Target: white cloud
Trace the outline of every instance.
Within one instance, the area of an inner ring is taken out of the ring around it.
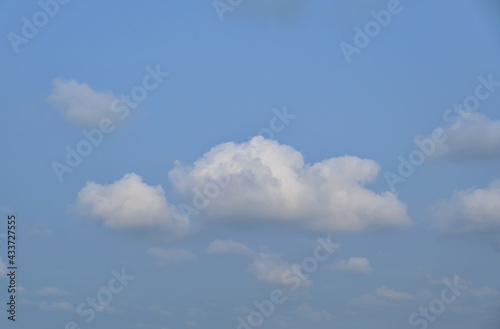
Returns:
[[[471,189],[455,191],[451,197],[438,203],[431,211],[436,221],[435,226],[437,228],[452,233],[476,232],[493,233],[500,233],[500,179],[493,181],[488,187],[481,189]]]
[[[379,166],[373,161],[350,156],[331,158],[311,165],[304,163],[302,154],[291,147],[257,136],[247,142],[239,144],[230,142],[213,147],[191,166],[186,166],[178,163],[174,169],[170,171],[169,176],[176,190],[187,199],[202,208],[207,220],[266,222],[270,223],[295,224],[314,231],[356,231],[370,229],[393,227],[405,227],[411,224],[404,205],[398,200],[395,194],[388,192],[377,194],[363,186],[374,180],[379,172]]]
[[[385,287],[378,288],[375,292],[368,294],[355,298],[350,303],[357,306],[380,307],[380,306],[387,307],[393,305],[398,302],[410,301],[415,299],[415,297],[405,292],[399,292],[395,290]]]
[[[291,267],[286,261],[282,260],[280,256],[276,254],[259,253],[250,266],[249,270],[258,280],[269,283],[275,285],[284,285],[282,275]]]
[[[457,293],[458,293],[456,301],[449,305],[449,311],[458,314],[477,314],[485,312],[497,311],[500,306],[500,291],[489,286],[474,286],[472,282],[463,279],[456,275],[452,278],[433,279],[431,278],[428,279],[429,283],[433,286],[432,289],[425,289],[418,296],[423,303],[428,304],[430,299],[441,298],[441,293],[445,287],[453,286],[457,287]]]
[[[47,295],[56,296],[67,295],[71,294],[67,291],[64,291],[56,287],[47,287],[39,289],[38,289],[33,292],[33,294],[38,295]]]
[[[153,256],[166,263],[180,262],[191,261],[195,261],[198,259],[196,255],[186,250],[182,249],[165,249],[157,247],[153,247],[147,250],[147,254]]]
[[[286,285],[287,283],[282,277],[287,273],[292,273],[291,269],[292,265],[285,261],[277,254],[259,253],[249,267],[249,271],[260,281],[268,283],[274,285]],[[301,286],[309,286],[313,283],[309,279],[305,279],[301,281]]]
[[[368,259],[359,257],[352,257],[347,260],[343,260],[335,261],[332,266],[328,269],[336,272],[348,273],[363,274],[368,274],[373,271],[371,267]]]
[[[500,158],[500,120],[492,120],[479,113],[464,112],[463,114],[469,116],[447,126],[437,128],[442,130],[447,139],[444,143],[435,143],[436,149],[428,158],[428,160],[448,159],[457,160],[479,160],[496,158]],[[423,140],[421,137],[417,137],[415,142]]]
[[[254,253],[250,248],[245,245],[241,243],[230,240],[213,240],[206,249],[205,253],[210,255],[219,254],[229,255],[248,256],[252,256]]]
[[[80,83],[74,80],[66,80],[59,78],[53,80],[53,89],[51,94],[48,99],[54,106],[56,106],[67,120],[79,126],[90,128],[97,127],[102,119],[108,118],[117,124],[118,120],[118,114],[112,111],[113,102],[119,98],[111,92],[101,92],[93,90],[90,86],[84,83]]]
[[[398,200],[395,194],[388,192],[376,193],[363,186],[375,179],[380,169],[374,161],[348,156],[328,159],[314,164],[305,164],[301,153],[290,147],[258,136],[245,143],[225,143],[212,148],[190,167],[177,163],[174,169],[169,172],[170,179],[175,189],[191,209],[195,209],[198,220],[209,224],[215,222],[231,223],[276,224],[302,228],[317,232],[357,231],[383,228],[408,227],[411,223],[406,211],[406,206]],[[81,215],[92,218],[108,228],[126,230],[147,230],[151,233],[163,234],[167,238],[177,238],[188,234],[194,227],[183,203],[179,208],[169,204],[161,186],[151,186],[143,182],[142,177],[134,173],[129,173],[119,180],[107,185],[90,182],[78,193],[76,207]],[[251,254],[245,247],[232,245],[235,249],[234,253]],[[226,249],[218,241],[212,248]]]
[[[67,312],[74,312],[75,310],[74,306],[70,303],[65,301],[61,302],[57,302],[51,303],[44,301],[40,303],[39,304],[39,308],[43,310],[54,312],[56,311]]]
[[[120,180],[108,185],[102,185],[92,182],[88,182],[84,188],[78,193],[77,204],[77,208],[81,214],[89,216],[101,222],[106,227],[113,229],[161,229],[173,236],[185,233],[189,226],[189,222],[187,218],[179,215],[174,207],[169,206],[161,186],[151,186],[143,182],[141,177],[133,173],[128,173]]]
[[[315,322],[319,322],[331,320],[333,318],[331,314],[332,313],[330,313],[326,311],[320,311],[313,309],[310,305],[306,303],[302,303],[297,309],[297,313],[303,318],[310,321]]]

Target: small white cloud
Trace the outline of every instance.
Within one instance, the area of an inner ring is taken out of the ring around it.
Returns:
[[[39,289],[38,289],[33,292],[33,294],[38,295],[46,295],[57,296],[67,295],[71,294],[67,291],[62,290],[56,287],[47,287]]]
[[[479,233],[494,234],[500,233],[500,180],[496,180],[484,189],[471,189],[455,191],[451,197],[438,203],[431,211],[435,220],[435,227],[446,232],[455,233],[475,232]]]
[[[120,180],[108,185],[102,185],[92,182],[88,182],[84,188],[78,193],[77,202],[77,208],[82,215],[91,217],[102,222],[104,226],[113,229],[160,229],[172,236],[182,235],[189,227],[189,222],[187,218],[178,214],[174,207],[169,206],[163,190],[160,186],[151,186],[143,182],[141,177],[133,173],[128,173]]]
[[[312,322],[319,322],[328,321],[332,319],[332,315],[328,312],[323,310],[323,311],[314,310],[310,305],[306,303],[302,303],[297,309],[298,314],[303,318]]]
[[[369,260],[365,258],[357,257],[352,257],[347,260],[343,260],[335,261],[331,267],[329,267],[329,270],[336,272],[348,273],[361,274],[368,274],[372,272],[372,268],[370,266]]]
[[[292,265],[282,259],[279,255],[275,254],[259,253],[249,267],[249,271],[260,281],[268,283],[274,285],[287,285],[287,283],[284,279],[284,276],[287,276],[287,273],[291,273]],[[301,279],[301,286],[309,286],[313,283],[308,279]]]
[[[443,143],[433,143],[435,150],[427,157],[430,161],[443,159],[458,160],[484,160],[496,158],[500,158],[500,120],[492,120],[479,113],[461,112],[466,116],[459,121],[444,127],[439,127],[446,139]],[[430,140],[429,136],[425,138],[416,137],[414,142],[420,143],[425,139]],[[430,146],[428,150],[433,150]]]
[[[147,250],[147,254],[153,256],[166,263],[180,262],[191,261],[195,261],[198,259],[196,255],[186,250],[182,249],[165,249],[157,247],[153,247]]]
[[[78,82],[75,80],[66,80],[59,78],[53,80],[53,89],[51,95],[47,98],[52,104],[58,108],[67,120],[79,126],[90,128],[98,127],[102,119],[107,118],[116,123],[119,121],[117,113],[112,111],[114,101],[120,99],[111,92],[100,92],[93,89],[87,84]]]
[[[210,243],[210,245],[206,248],[205,253],[209,255],[219,254],[230,255],[244,256],[248,257],[253,255],[254,253],[250,248],[245,245],[241,243],[230,240],[215,240]]]
[[[39,308],[46,311],[55,312],[74,312],[75,310],[74,306],[70,303],[65,301],[61,302],[50,303],[45,301],[44,301],[40,303],[39,304]]]
[[[279,255],[275,254],[271,254],[259,253],[255,259],[250,266],[249,270],[258,280],[272,284],[277,285],[284,285],[283,281],[282,276],[290,267],[288,263],[281,259]]]

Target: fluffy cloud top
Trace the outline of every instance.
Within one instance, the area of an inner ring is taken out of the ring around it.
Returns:
[[[500,233],[500,179],[492,182],[488,187],[481,189],[472,189],[455,191],[451,197],[442,201],[435,206],[432,211],[436,221],[435,227],[452,233],[473,232]]]
[[[244,244],[230,240],[215,240],[210,243],[210,245],[206,248],[205,253],[210,255],[219,254],[232,255],[243,256],[247,256],[247,257],[251,256],[255,253]]]
[[[108,185],[102,185],[92,182],[88,182],[86,186],[78,193],[77,202],[77,207],[81,213],[86,214],[95,219],[102,222],[104,226],[114,229],[163,229],[173,234],[182,234],[189,226],[188,219],[179,215],[174,207],[169,206],[165,197],[163,189],[159,186],[151,186],[143,182],[141,177],[133,173],[128,173],[120,180]]]
[[[372,268],[370,266],[369,260],[365,258],[357,257],[352,257],[347,260],[343,260],[335,261],[329,269],[336,272],[348,273],[363,274],[368,274],[372,272]]]
[[[196,255],[186,250],[182,249],[165,249],[157,247],[153,247],[147,250],[147,254],[154,256],[161,260],[167,263],[178,262],[191,261],[195,261],[198,259]]]
[[[379,194],[367,189],[364,185],[374,180],[379,172],[379,166],[373,161],[350,156],[332,158],[310,165],[305,163],[301,153],[289,146],[258,136],[247,142],[239,144],[229,142],[214,147],[191,166],[179,164],[168,174],[177,191],[199,208],[203,208],[204,214],[208,220],[264,222],[298,225],[314,231],[353,231],[386,227],[404,227],[410,224],[405,205],[401,203],[393,193],[386,192]]]
[[[119,98],[111,92],[99,92],[94,90],[88,85],[84,83],[80,83],[74,80],[66,80],[58,78],[53,81],[53,89],[51,94],[48,99],[52,104],[58,108],[67,120],[79,126],[90,128],[94,127],[98,127],[100,121],[104,118],[108,118],[115,122],[119,121],[116,113],[111,110],[113,106],[113,102]]]
[[[463,112],[464,117],[454,123],[444,127],[439,128],[447,138],[444,143],[436,143],[434,151],[428,156],[428,160],[450,159],[453,160],[480,160],[496,158],[500,158],[500,120],[492,120],[479,113],[469,112]],[[417,136],[416,143],[424,139]]]

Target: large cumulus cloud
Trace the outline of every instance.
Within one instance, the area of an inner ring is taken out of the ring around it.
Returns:
[[[168,174],[176,190],[188,200],[193,200],[203,204],[205,218],[210,221],[264,222],[269,223],[295,224],[314,231],[352,231],[385,227],[403,227],[410,224],[405,205],[398,200],[395,194],[387,192],[377,194],[364,186],[375,179],[381,169],[374,161],[351,156],[332,158],[312,164],[306,164],[301,153],[289,146],[258,136],[247,142],[239,144],[230,142],[216,146],[191,165],[179,164]]]

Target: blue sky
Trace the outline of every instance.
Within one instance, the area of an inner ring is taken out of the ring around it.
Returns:
[[[138,2],[126,0],[116,3],[44,0],[0,3],[2,59],[0,141],[1,152],[0,233],[7,233],[7,215],[17,215],[17,316],[14,324],[3,309],[0,321],[5,328],[47,327],[72,329],[297,328],[383,329],[390,328],[498,328],[500,303],[499,267],[500,247],[500,77],[499,6],[494,0],[398,1],[243,0]],[[3,306],[9,299],[6,236],[0,236],[0,299]]]

